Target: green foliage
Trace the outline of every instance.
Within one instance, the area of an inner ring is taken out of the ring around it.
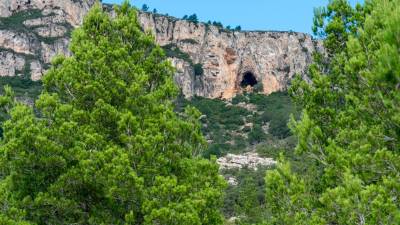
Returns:
[[[297,108],[293,105],[291,100],[288,94],[284,92],[278,92],[270,94],[267,98],[266,96],[261,94],[252,93],[248,95],[248,102],[257,106],[257,109],[263,114],[256,116],[255,123],[257,124],[269,122],[269,133],[277,137],[284,138],[288,137],[291,133],[287,125],[289,119],[292,114],[297,118],[299,114]]]
[[[272,212],[276,222],[285,221],[290,224],[400,224],[400,188],[399,184],[400,178],[400,94],[399,90],[400,78],[399,43],[400,1],[378,0],[366,1],[363,6],[359,5],[354,9],[344,0],[330,1],[328,8],[317,10],[314,31],[326,38],[324,42],[328,55],[317,55],[315,64],[311,66],[310,71],[312,82],[308,83],[299,79],[294,82],[290,91],[296,102],[302,106],[304,110],[300,121],[292,121],[291,126],[298,139],[297,152],[306,155],[310,161],[302,173],[291,171],[289,163],[283,162],[277,171],[268,172],[266,179],[267,199],[270,193],[274,193],[276,197],[269,199],[268,210]]]
[[[204,73],[203,64],[199,63],[195,64],[190,57],[190,55],[186,53],[181,51],[179,47],[175,44],[169,44],[162,47],[167,57],[176,58],[181,59],[187,62],[192,66],[194,71],[194,75],[199,76],[203,75]],[[193,44],[197,43],[195,40],[191,39],[184,39],[183,42],[191,43]]]
[[[199,21],[198,18],[196,14],[193,14],[189,16],[188,15],[184,15],[182,19],[185,20],[189,21],[190,22],[196,23],[196,25]]]
[[[188,38],[190,39],[186,39],[180,40],[180,42],[187,43],[195,45],[196,44],[200,44],[194,39]]]
[[[258,93],[262,93],[264,90],[262,82],[258,82],[253,88],[254,92]]]
[[[313,30],[314,34],[324,39],[324,45],[327,51],[331,56],[339,52],[343,51],[346,45],[346,41],[347,41],[350,34],[356,34],[358,27],[362,26],[365,19],[365,13],[368,13],[368,9],[366,10],[362,6],[358,4],[356,8],[352,8],[347,0],[335,0],[331,1],[327,7],[316,8],[314,11],[315,16],[314,21]]]
[[[0,77],[0,94],[4,94],[5,93],[3,87],[4,85],[8,85],[12,88],[15,93],[16,96],[19,97],[30,99],[36,99],[39,95],[40,94],[42,89],[42,85],[41,81],[32,81],[32,80],[28,78],[16,77]]]
[[[197,23],[199,22],[196,14],[193,14],[188,17],[188,21],[192,22]]]
[[[237,26],[233,29],[236,31],[241,31],[242,29],[240,25]]]
[[[145,12],[147,12],[149,10],[149,6],[147,4],[143,4],[141,10]]]
[[[44,90],[35,104],[35,108],[16,102],[9,88],[0,99],[0,106],[10,117],[4,124],[4,137],[0,143],[0,222],[6,224],[201,224],[222,224],[222,218],[219,209],[221,205],[224,182],[218,174],[216,162],[199,158],[205,145],[197,120],[200,114],[190,106],[179,116],[174,112],[172,102],[178,92],[172,78],[174,70],[161,49],[154,42],[153,37],[143,34],[137,20],[137,12],[126,2],[121,6],[115,8],[116,16],[112,20],[99,4],[95,5],[85,19],[82,27],[74,31],[70,48],[74,56],[55,58],[51,69],[43,78]]]
[[[250,143],[255,144],[259,143],[265,140],[266,139],[266,135],[263,130],[261,126],[259,124],[255,124],[252,129],[250,133],[249,131],[248,138]]]
[[[267,224],[324,224],[320,221],[310,217],[310,211],[311,213],[310,205],[307,201],[308,194],[306,191],[305,182],[292,173],[289,163],[286,162],[281,159],[276,170],[267,171],[265,179],[266,187],[265,195],[268,208],[271,217],[268,219]]]
[[[200,110],[205,117],[203,121],[203,133],[209,135],[213,142],[210,146],[208,151],[203,154],[208,158],[210,154],[219,156],[225,153],[230,150],[238,149],[227,143],[231,140],[235,140],[236,136],[233,132],[240,129],[240,127],[244,125],[244,117],[251,113],[245,109],[237,106],[226,106],[226,102],[216,99],[209,99],[198,97],[194,97],[190,102],[186,102],[182,105],[190,105],[195,107]]]
[[[239,170],[239,169],[222,170],[221,173],[227,178],[233,177],[237,180],[237,185],[230,185],[226,190],[224,205],[222,209],[227,218],[233,217],[237,218],[236,224],[262,224],[263,221],[268,221],[272,223],[272,219],[274,215],[269,208],[269,201],[275,196],[267,197],[265,192],[266,188],[265,177],[265,170],[269,171],[275,168],[275,165],[267,168],[263,168],[261,167],[255,170],[244,168]],[[296,173],[302,173],[305,167],[307,167],[307,159],[294,153],[294,148],[296,144],[296,140],[293,136],[285,139],[278,139],[270,137],[264,142],[256,146],[257,153],[262,157],[268,157],[276,159],[282,154],[292,162],[292,171]],[[270,180],[267,182],[274,182]],[[270,200],[266,201],[266,198]]]
[[[194,73],[196,76],[200,76],[204,74],[204,72],[203,65],[200,63],[196,64],[194,64]]]
[[[270,140],[274,140],[283,139],[291,135],[287,123],[291,114],[297,115],[298,113],[287,93],[274,93],[268,96],[260,94],[255,94],[239,95],[232,99],[232,104],[218,99],[209,99],[198,97],[193,97],[190,101],[183,99],[178,99],[178,111],[182,111],[183,107],[188,105],[196,107],[204,115],[201,121],[203,125],[202,130],[205,135],[212,141],[209,145],[208,150],[203,153],[206,158],[212,155],[220,156],[226,154],[227,152],[236,153],[244,152],[254,145]],[[252,111],[238,105],[240,103],[250,103],[255,105],[257,111]],[[268,123],[270,125],[268,131],[270,133],[268,136],[262,127]]]
[[[213,23],[212,21],[212,25],[220,28],[223,29],[224,26],[223,25],[221,22],[214,21]]]
[[[168,44],[164,46],[162,46],[163,50],[164,50],[167,57],[176,58],[184,60],[188,62],[192,65],[193,65],[193,62],[190,57],[189,54],[186,53],[181,51],[177,45],[172,43],[173,44]]]
[[[41,11],[37,9],[31,9],[33,10],[22,11],[15,13],[12,16],[0,18],[0,29],[12,29],[20,32],[25,30],[26,29],[23,23],[25,21],[30,19],[34,19],[42,17]]]
[[[223,211],[226,217],[237,217],[240,224],[252,224],[261,223],[263,219],[268,218],[263,209],[265,202],[265,196],[264,189],[265,191],[264,172],[265,168],[260,168],[255,171],[251,169],[243,168],[245,169],[234,169],[221,171],[225,177],[234,177],[237,181],[237,185],[235,186],[230,185],[226,190],[225,195]]]

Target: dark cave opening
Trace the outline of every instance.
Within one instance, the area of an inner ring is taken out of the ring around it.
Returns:
[[[251,72],[246,72],[245,74],[244,72],[243,78],[240,84],[240,86],[243,88],[247,88],[245,87],[249,86],[253,87],[258,83],[253,73]]]

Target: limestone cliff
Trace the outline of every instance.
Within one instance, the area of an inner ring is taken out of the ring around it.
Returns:
[[[144,30],[152,32],[155,36],[156,40],[166,51],[172,62],[177,69],[175,80],[187,98],[195,95],[211,98],[230,98],[236,94],[257,85],[266,94],[285,89],[293,76],[297,74],[305,74],[307,66],[312,62],[312,52],[320,49],[318,42],[314,41],[310,35],[292,32],[263,32],[259,31],[243,32],[226,30],[218,27],[201,23],[195,23],[157,14],[145,13],[139,13],[139,21]],[[0,9],[0,76],[28,76],[33,80],[39,80],[48,67],[52,57],[58,54],[69,55],[68,45],[72,29],[80,25],[84,16],[96,0],[1,0]]]

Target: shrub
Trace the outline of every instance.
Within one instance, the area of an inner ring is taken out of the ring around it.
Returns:
[[[203,65],[200,63],[198,63],[193,66],[194,68],[194,72],[196,76],[200,76],[204,74],[204,72]]]
[[[265,140],[266,139],[266,135],[263,130],[262,128],[259,124],[255,124],[252,130],[248,135],[249,142],[252,144],[256,144],[261,142]]]
[[[37,9],[31,9],[33,10],[29,10],[18,12],[9,17],[0,18],[0,29],[11,29],[19,31],[22,30],[26,29],[26,28],[23,23],[25,21],[31,19],[35,19],[41,17],[42,15],[41,11]]]
[[[194,64],[193,63],[189,55],[189,54],[186,53],[181,51],[177,45],[172,43],[164,46],[162,46],[162,47],[165,52],[166,56],[169,57],[174,58],[178,58],[186,61],[190,63],[190,64]]]
[[[143,4],[141,10],[145,12],[147,12],[149,10],[149,6],[147,4]]]
[[[191,14],[193,15],[188,16],[186,20],[197,24],[199,22],[198,18],[196,14]]]
[[[41,93],[42,87],[42,82],[40,81],[32,81],[32,80],[28,78],[18,77],[0,77],[0,94],[4,94],[3,85],[8,85],[12,88],[15,93],[16,97],[26,97],[31,99],[35,99]]]
[[[262,82],[258,82],[253,88],[254,92],[258,93],[262,93],[264,90]]]

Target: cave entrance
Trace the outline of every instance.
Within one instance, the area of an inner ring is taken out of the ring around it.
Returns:
[[[243,78],[240,84],[241,87],[244,88],[248,87],[249,86],[253,87],[258,83],[257,80],[252,72],[246,72],[243,74]]]

